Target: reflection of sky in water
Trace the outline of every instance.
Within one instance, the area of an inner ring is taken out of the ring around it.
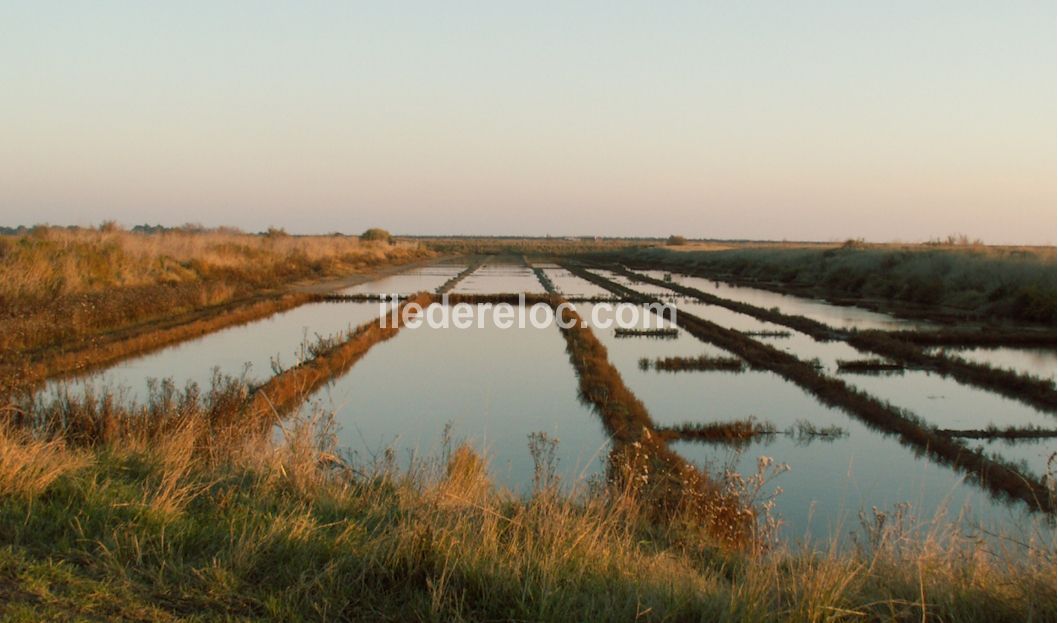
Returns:
[[[452,292],[457,293],[474,293],[478,294],[501,293],[544,293],[545,291],[535,274],[529,267],[522,265],[490,262],[476,270],[458,283]]]
[[[769,309],[776,307],[784,314],[804,316],[837,328],[880,329],[890,330],[895,329],[927,328],[929,323],[898,318],[886,314],[852,306],[833,305],[822,301],[755,288],[735,286],[698,277],[692,277],[663,271],[653,270],[637,272],[659,279],[665,279],[666,275],[671,275],[672,281],[717,296]]]
[[[502,330],[488,324],[483,330],[431,329],[402,330],[394,339],[379,344],[349,372],[313,397],[319,405],[337,410],[341,445],[365,458],[391,445],[404,461],[410,451],[437,456],[445,422],[454,422],[456,438],[466,438],[490,454],[492,475],[503,485],[523,489],[533,478],[527,434],[542,431],[558,438],[559,471],[566,483],[600,471],[609,444],[599,418],[577,399],[577,378],[564,353],[565,342],[556,328]],[[679,329],[677,339],[616,338],[613,329],[594,329],[613,364],[659,425],[740,419],[753,416],[783,429],[805,419],[818,427],[837,425],[850,433],[843,439],[805,443],[783,434],[751,445],[735,459],[739,471],[754,472],[758,456],[766,455],[793,467],[775,483],[786,489],[777,506],[787,523],[786,536],[797,537],[809,530],[816,538],[855,528],[859,509],[911,501],[920,517],[931,517],[945,502],[990,525],[1017,526],[1025,522],[1020,506],[996,501],[978,487],[962,483],[955,471],[918,456],[892,438],[871,430],[839,410],[824,407],[793,384],[770,372],[661,372],[639,369],[639,359],[672,356],[731,356]],[[378,316],[378,303],[313,303],[238,327],[232,327],[124,362],[90,378],[91,383],[127,388],[130,396],[143,399],[147,378],[173,378],[178,387],[191,380],[207,387],[215,365],[225,374],[240,375],[249,362],[249,378],[261,382],[271,375],[271,360],[277,356],[285,367],[295,364],[304,336],[332,335]],[[979,428],[989,424],[1054,426],[1055,415],[1037,412],[1014,401],[921,371],[887,376],[839,375],[844,380],[944,428]],[[865,357],[844,342],[819,342],[801,333],[716,306],[680,299],[678,309],[739,331],[782,331],[790,336],[755,338],[807,360],[818,359],[828,374],[836,374],[836,360]],[[460,292],[543,292],[535,274],[524,265],[488,263],[461,282]],[[419,268],[345,290],[366,293],[431,291],[461,271],[466,264],[454,263]],[[1024,464],[1036,475],[1046,474],[1055,439],[1015,441],[967,440],[968,447]],[[957,352],[967,358],[1054,378],[1054,350],[978,349]],[[894,322],[881,314],[799,299],[787,313],[800,313],[839,326]],[[550,279],[566,295],[608,296],[608,291],[552,265],[543,267]],[[680,441],[672,447],[691,461],[723,462],[733,457],[727,448]],[[592,305],[577,305],[582,318],[590,321]],[[633,283],[637,290],[659,295],[664,290]],[[48,391],[64,385],[58,380],[47,385]],[[769,307],[760,297],[748,302]]]
[[[405,295],[420,292],[434,292],[439,287],[466,268],[465,264],[439,264],[409,270],[404,272],[361,284],[341,290],[340,294],[400,294]]]
[[[568,296],[611,296],[610,292],[602,287],[574,275],[570,271],[560,268],[547,268],[543,270],[561,294]]]
[[[404,329],[393,339],[376,345],[368,356],[330,386],[320,390],[312,400],[326,409],[335,409],[340,428],[339,444],[365,459],[391,445],[403,465],[412,450],[421,456],[438,456],[445,422],[453,422],[455,437],[467,439],[490,455],[491,472],[498,483],[514,488],[524,487],[532,481],[533,467],[528,448],[528,434],[542,431],[558,439],[559,472],[564,482],[576,481],[581,475],[600,473],[609,445],[600,418],[578,400],[578,381],[565,353],[565,341],[556,327],[501,330],[487,321],[484,329]]]
[[[785,535],[798,538],[808,530],[817,539],[856,528],[859,509],[886,509],[897,503],[912,502],[917,516],[929,520],[947,504],[955,512],[968,505],[970,519],[994,526],[1030,525],[1040,517],[1029,518],[1019,505],[1009,505],[971,483],[964,483],[961,475],[952,469],[915,455],[914,449],[901,445],[896,438],[873,430],[842,411],[821,405],[801,388],[770,372],[749,371],[739,374],[724,372],[661,372],[639,369],[638,359],[662,356],[731,355],[682,331],[676,341],[615,338],[611,332],[596,330],[596,334],[606,347],[612,364],[619,370],[627,386],[643,401],[655,422],[662,426],[688,422],[729,421],[754,416],[783,430],[804,419],[818,428],[837,425],[850,434],[835,440],[798,441],[795,437],[776,435],[764,443],[753,443],[736,460],[738,472],[755,473],[758,456],[769,456],[793,468],[772,484],[785,489],[776,506],[786,521]],[[818,342],[794,331],[794,337],[764,339],[803,358],[817,357],[831,370],[834,360],[860,357],[859,353],[842,342]],[[954,384],[959,402],[944,405],[944,410],[916,411],[921,416],[957,415],[966,404],[996,401],[1011,412],[1024,415],[1036,423],[1047,423],[1043,415],[988,393]],[[694,303],[683,303],[679,307],[724,326],[741,330],[779,330],[783,329],[725,309]],[[693,462],[723,463],[735,455],[729,448],[694,442],[675,442],[672,448]],[[996,453],[1013,458],[1014,452],[1022,452],[1036,473],[1042,473],[1044,443]],[[579,305],[580,314],[587,319],[590,305]],[[858,380],[842,374],[845,381]]]
[[[314,342],[317,336],[332,336],[378,317],[380,309],[379,302],[359,303],[310,303],[247,324],[231,327],[167,347],[155,352],[123,361],[97,374],[81,379],[50,382],[44,389],[44,397],[50,396],[52,391],[66,386],[75,391],[86,383],[96,387],[125,388],[128,396],[141,401],[146,397],[147,378],[172,378],[177,388],[181,388],[188,382],[197,382],[202,389],[209,388],[213,367],[219,368],[221,373],[239,377],[249,364],[247,379],[263,382],[272,376],[271,360],[277,357],[283,368],[296,364],[304,341]]]
[[[993,424],[1001,428],[1012,426],[1041,426],[1054,427],[1056,415],[1040,412],[1012,399],[967,385],[963,385],[951,379],[920,371],[905,371],[897,374],[842,374],[840,379],[896,406],[911,410],[931,424],[941,428],[966,429],[981,429]]]
[[[1055,380],[1058,369],[1058,360],[1055,349],[1002,347],[992,348],[953,348],[933,349],[934,352],[939,351],[974,362],[987,364],[1000,369],[1011,369],[1017,372],[1030,374],[1045,379]]]

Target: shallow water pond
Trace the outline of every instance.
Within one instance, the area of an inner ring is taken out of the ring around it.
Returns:
[[[927,328],[933,325],[926,322],[904,319],[858,307],[831,304],[824,301],[748,287],[736,286],[712,280],[661,271],[638,271],[643,274],[659,279],[665,279],[668,274],[673,282],[700,290],[706,293],[768,309],[777,308],[784,314],[804,316],[836,328],[853,329],[880,329],[885,330]]]
[[[1020,348],[1005,347],[989,348],[980,347],[976,348],[951,348],[931,349],[935,352],[941,352],[973,362],[986,364],[1001,369],[1010,369],[1023,374],[1027,374],[1054,381],[1058,372],[1058,356],[1054,349]]]
[[[671,448],[693,463],[716,473],[731,469],[747,478],[756,475],[760,456],[789,465],[789,470],[768,482],[761,490],[763,499],[773,495],[777,486],[783,491],[776,496],[774,513],[783,519],[782,535],[789,539],[808,538],[818,543],[855,533],[863,536],[860,511],[873,522],[875,509],[893,516],[899,505],[910,505],[904,512],[916,525],[944,524],[955,519],[963,527],[979,525],[1020,540],[1053,543],[1053,526],[1045,516],[1028,512],[1022,503],[1008,503],[969,481],[956,470],[917,455],[914,449],[900,444],[896,438],[883,435],[850,418],[843,425],[849,435],[838,439],[807,441],[788,436],[776,436],[764,443],[755,443],[740,449],[724,446],[685,441],[670,444]]]
[[[743,332],[768,332],[785,334],[771,337],[752,336],[754,339],[794,355],[803,360],[818,362],[821,370],[829,374],[834,374],[837,370],[837,362],[843,360],[853,360],[865,358],[863,353],[841,341],[823,341],[817,340],[806,334],[772,323],[764,322],[752,317],[722,307],[684,300],[677,303],[677,309],[688,312],[695,316],[715,323],[721,326]]]
[[[466,264],[458,262],[438,263],[416,268],[341,290],[339,294],[392,294],[407,295],[419,292],[434,292],[443,284],[466,268]]]
[[[532,481],[533,464],[528,447],[528,434],[542,431],[557,440],[558,473],[567,484],[600,472],[610,443],[599,417],[578,398],[577,379],[565,351],[565,342],[556,326],[501,329],[487,320],[482,329],[432,328],[403,329],[394,339],[376,345],[367,357],[331,385],[318,391],[312,402],[335,413],[339,427],[339,444],[363,460],[392,447],[402,465],[408,465],[410,455],[438,456],[445,424],[451,422],[455,438],[464,438],[489,455],[491,472],[497,483],[525,491]],[[475,306],[472,326],[476,327],[484,306]]]
[[[528,267],[522,264],[490,262],[482,266],[460,281],[451,292],[458,293],[490,294],[499,293],[535,293],[544,294],[545,290],[533,271]]]
[[[47,398],[59,391],[84,392],[86,387],[119,389],[128,397],[142,402],[147,396],[147,379],[172,379],[178,389],[190,382],[197,383],[203,390],[208,388],[215,368],[222,374],[238,377],[245,375],[249,382],[263,382],[273,375],[272,361],[276,361],[283,368],[291,367],[307,356],[301,351],[304,344],[314,342],[318,336],[332,336],[356,327],[380,315],[380,304],[375,302],[351,302],[307,304],[246,324],[230,327],[141,356],[125,360],[90,376],[49,382],[41,391],[40,396]]]
[[[618,338],[610,332],[597,330],[596,334],[607,348],[611,362],[618,369],[627,386],[643,401],[656,425],[663,426],[693,422],[724,422],[751,417],[774,425],[778,433],[746,446],[740,454],[729,447],[693,441],[672,442],[671,448],[697,465],[709,460],[714,470],[731,461],[738,472],[748,476],[755,473],[759,456],[768,456],[792,467],[768,487],[769,493],[777,484],[786,490],[777,500],[777,508],[787,522],[786,536],[799,537],[807,533],[819,540],[855,527],[860,509],[886,509],[898,503],[910,502],[918,519],[930,519],[947,506],[960,511],[967,505],[972,519],[1020,531],[1041,521],[1016,505],[1011,505],[971,483],[964,483],[962,475],[949,467],[934,462],[901,445],[896,438],[874,430],[840,410],[824,406],[799,387],[770,372],[660,372],[640,369],[637,363],[640,357],[701,354],[728,355],[725,351],[703,343],[681,330],[679,338],[669,343]],[[701,306],[692,312],[725,326],[748,330],[772,329],[751,318],[712,306]],[[798,426],[806,422],[818,432],[832,426],[841,430],[839,437],[826,439]],[[848,347],[842,343],[818,343],[802,334],[815,348]],[[580,314],[587,319],[589,305],[581,305]],[[846,353],[832,352],[825,356],[831,360]]]
[[[565,296],[606,297],[613,296],[610,292],[600,286],[577,276],[565,269],[556,267],[543,269],[559,292]]]
[[[952,379],[922,371],[906,371],[893,374],[841,374],[840,379],[896,406],[908,409],[938,428],[963,429],[982,429],[992,425],[1002,428],[1013,426],[1055,426],[1055,414],[1038,411],[1012,399],[978,388],[961,384]]]

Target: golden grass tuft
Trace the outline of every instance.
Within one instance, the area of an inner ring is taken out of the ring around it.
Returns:
[[[46,440],[36,439],[27,430],[20,430],[5,424],[0,424],[0,497],[7,495],[31,498],[39,495],[64,474],[81,469],[91,461],[88,454],[69,450],[62,439]]]

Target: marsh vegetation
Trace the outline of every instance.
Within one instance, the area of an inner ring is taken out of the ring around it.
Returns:
[[[15,323],[42,323],[47,298],[149,296],[165,288],[223,292],[179,306],[152,299],[113,325],[109,312],[88,312],[83,328],[13,341],[5,357],[0,463],[0,567],[7,618],[250,618],[334,620],[456,618],[592,619],[866,619],[1017,620],[1054,617],[1054,456],[1045,442],[1054,438],[1054,379],[992,365],[986,351],[972,360],[930,347],[972,346],[986,335],[1010,335],[1006,348],[1055,346],[1030,318],[1014,315],[1005,295],[961,313],[979,323],[992,317],[1003,327],[912,325],[874,309],[863,327],[827,322],[827,308],[768,300],[685,282],[685,273],[718,276],[733,258],[751,263],[772,252],[743,248],[709,260],[689,242],[671,250],[636,249],[630,241],[443,241],[434,247],[384,236],[293,237],[284,233],[164,232],[147,248],[148,235],[105,230],[32,232],[3,249],[8,268],[53,263],[42,275],[76,271],[76,257],[101,253],[110,268],[42,288],[10,285],[4,296],[18,299]],[[1002,393],[1026,411],[1015,420],[952,426],[927,402],[911,411],[837,372],[906,370],[908,375],[932,373],[982,396]],[[463,331],[379,325],[381,305],[440,305],[439,293],[473,308],[520,301],[561,312],[566,328]],[[601,330],[587,321],[594,301],[648,303],[673,297],[680,313],[652,329]],[[129,367],[124,382],[141,383],[146,370],[176,372],[131,393],[91,381],[41,393],[42,381],[116,363]],[[935,253],[977,253],[996,262],[1046,261],[999,251],[939,248],[893,265],[890,277],[939,262]],[[233,374],[236,362],[215,360],[234,343],[259,373],[275,347],[288,352],[300,341],[296,357],[254,376]],[[858,468],[886,476],[851,500],[853,523],[835,509],[846,504],[838,485]],[[840,286],[803,268],[789,281],[764,284],[793,296]],[[397,266],[460,248],[482,253],[398,271]],[[363,275],[372,282],[290,288],[291,281]],[[945,297],[916,312],[920,317],[952,319],[954,304]],[[856,246],[823,257],[844,267]],[[746,282],[765,267],[723,272]],[[845,294],[866,297],[874,290],[865,285]],[[799,518],[818,511],[825,525]],[[962,496],[947,510],[943,494]],[[221,339],[238,328],[242,342]],[[825,248],[800,251],[816,260]]]

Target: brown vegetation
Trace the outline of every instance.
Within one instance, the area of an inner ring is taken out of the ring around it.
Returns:
[[[655,519],[664,522],[693,520],[704,524],[713,536],[730,547],[745,547],[755,540],[754,510],[744,506],[737,496],[723,490],[705,474],[695,468],[669,449],[658,433],[644,405],[625,385],[619,373],[609,361],[607,350],[573,309],[562,307],[563,332],[571,362],[578,376],[581,397],[595,408],[612,437],[613,446],[609,465],[610,479],[637,492],[648,506],[657,509]]]
[[[707,355],[703,355],[696,357],[683,357],[679,356],[661,357],[652,360],[644,358],[639,361],[639,368],[646,370],[652,368],[659,371],[717,371],[742,372],[745,368],[745,363],[736,357],[715,357]]]
[[[240,305],[201,309],[154,323],[146,330],[136,327],[100,335],[85,343],[28,354],[0,363],[0,398],[35,388],[45,379],[60,376],[81,374],[114,363],[130,356],[143,354],[179,342],[197,337],[228,327],[246,323],[298,306],[314,299],[312,295],[298,293],[259,298]]]
[[[657,432],[665,440],[690,440],[715,442],[727,444],[742,444],[756,437],[773,435],[777,432],[774,426],[767,422],[759,422],[752,417],[741,420],[722,422],[691,422],[659,428]]]
[[[1039,427],[1014,427],[1000,428],[991,426],[984,429],[937,429],[937,433],[944,436],[974,439],[1033,439],[1058,437],[1058,430]]]
[[[693,288],[656,279],[630,271],[619,266],[607,266],[610,270],[634,280],[661,286],[690,297],[765,321],[789,327],[819,340],[842,340],[857,348],[887,357],[906,366],[929,370],[952,378],[958,382],[985,388],[1022,402],[1042,411],[1054,412],[1058,398],[1053,384],[1048,380],[965,360],[942,353],[928,353],[905,337],[917,332],[853,331],[840,331],[815,320],[720,297]],[[630,297],[639,294],[628,288],[621,287],[622,296]]]
[[[839,372],[867,373],[888,372],[902,372],[907,367],[902,364],[891,361],[879,359],[863,359],[859,360],[837,360],[837,368]]]
[[[799,385],[825,405],[837,407],[858,418],[875,429],[896,434],[902,442],[917,448],[939,461],[960,469],[992,490],[1022,500],[1031,508],[1053,513],[1055,508],[1054,490],[1031,476],[1023,474],[1015,467],[972,451],[952,438],[940,434],[912,414],[888,404],[837,379],[825,375],[808,362],[801,361],[795,356],[698,317],[688,312],[682,312],[676,316],[678,324],[692,335],[738,355],[753,367],[770,370]],[[636,292],[575,266],[566,266],[569,270],[621,296],[634,297]],[[639,293],[638,299],[645,303],[656,302],[650,297]]]
[[[679,333],[677,329],[673,328],[641,329],[625,328],[615,328],[615,337],[623,338],[636,337],[644,337],[674,339],[678,337]]]
[[[489,259],[485,256],[471,258],[467,267],[462,271],[448,280],[436,289],[437,294],[444,294],[450,292],[456,285],[483,265]]]
[[[358,327],[343,339],[339,339],[320,347],[312,358],[293,368],[286,370],[272,378],[255,392],[251,409],[250,421],[270,421],[269,415],[284,416],[300,405],[305,398],[322,385],[345,372],[361,358],[377,343],[394,337],[400,330],[404,318],[403,309],[409,305],[417,305],[423,309],[433,301],[433,295],[424,293],[403,302],[398,309],[396,324],[390,323],[384,326],[380,319],[372,320]]]
[[[100,332],[227,302],[303,279],[354,273],[384,264],[425,257],[429,252],[415,244],[362,243],[354,238],[327,236],[260,236],[231,233],[174,231],[156,234],[48,228],[36,228],[26,235],[0,237],[0,336],[0,351],[21,353],[58,344],[67,344]]]
[[[344,236],[290,236],[277,230],[265,235],[250,235],[228,230],[181,229],[150,233],[125,232],[114,226],[98,230],[37,227],[24,234],[0,236],[0,363],[5,387],[14,384],[11,377],[22,374],[29,379],[86,365],[108,363],[142,345],[149,348],[287,308],[297,297],[270,301],[292,282],[360,272],[385,264],[406,262],[433,254],[417,243],[364,242]],[[191,328],[175,329],[181,322],[199,323]],[[165,335],[146,335],[160,327]],[[106,353],[92,354],[99,347]],[[210,314],[223,316],[208,320]]]

